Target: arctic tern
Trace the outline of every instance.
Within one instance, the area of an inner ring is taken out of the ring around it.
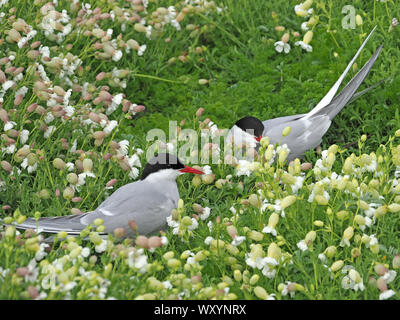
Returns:
[[[150,160],[145,167],[140,180],[123,186],[118,189],[102,202],[95,210],[82,214],[75,214],[66,216],[48,217],[39,218],[37,221],[32,218],[28,218],[25,222],[15,225],[16,228],[23,229],[32,229],[38,232],[55,233],[62,231],[72,235],[78,235],[85,228],[99,218],[104,221],[105,233],[111,233],[117,228],[124,228],[127,236],[135,236],[137,231],[138,234],[147,235],[155,233],[165,228],[167,224],[166,218],[171,215],[171,211],[178,206],[179,195],[176,178],[183,173],[203,174],[202,171],[183,165],[176,156],[166,153],[161,153]],[[129,226],[133,220],[137,227],[136,231],[132,230]]]
[[[362,83],[372,67],[381,51],[382,45],[378,47],[375,52],[369,60],[341,91],[335,98],[335,95],[346,75],[376,28],[376,26],[363,43],[340,77],[329,91],[315,107],[309,113],[285,116],[263,121],[251,116],[247,116],[238,120],[228,133],[228,139],[238,146],[248,145],[259,148],[258,142],[264,137],[268,137],[271,144],[287,145],[290,151],[287,160],[290,161],[296,158],[301,158],[306,151],[316,148],[321,142],[323,137],[329,128],[334,118],[349,102],[353,98],[360,94],[354,94]],[[285,137],[281,134],[286,127],[291,127],[290,133]],[[363,91],[371,90],[373,86]]]

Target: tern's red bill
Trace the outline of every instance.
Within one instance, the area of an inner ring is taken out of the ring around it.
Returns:
[[[185,168],[179,170],[180,172],[187,173],[199,174],[203,174],[205,173],[201,171],[188,166],[185,166]]]
[[[255,137],[255,138],[259,143],[262,138],[262,136],[258,136],[260,137]]]

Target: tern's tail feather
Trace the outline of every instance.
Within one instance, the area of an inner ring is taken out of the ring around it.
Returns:
[[[307,114],[302,118],[307,119],[308,119],[325,107],[332,101],[345,77],[353,64],[374,32],[377,27],[378,26],[375,26],[363,43],[357,52],[344,71],[333,86],[331,88],[329,91],[313,109]]]
[[[31,218],[26,219],[23,223],[14,226],[17,228],[22,229],[32,229],[38,232],[53,233],[57,233],[61,231],[65,231],[69,234],[78,234],[87,226],[81,223],[81,218],[87,214],[79,215],[60,216],[54,217],[43,217],[36,221],[35,219]]]
[[[362,83],[368,74],[380,53],[382,48],[382,45],[378,47],[378,48],[373,55],[369,60],[362,68],[351,80],[332,101],[324,108],[317,112],[317,114],[322,114],[329,115],[329,118],[332,120],[342,109],[348,103]]]

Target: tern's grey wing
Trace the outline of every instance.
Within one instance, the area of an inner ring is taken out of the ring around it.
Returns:
[[[36,232],[56,233],[63,231],[67,232],[69,234],[73,234],[77,235],[87,226],[80,221],[85,216],[90,214],[90,212],[83,214],[77,214],[65,216],[47,217],[42,217],[37,221],[32,218],[28,218],[22,223],[14,226],[19,229],[32,229],[38,231]]]
[[[306,115],[307,114],[299,114],[295,115],[292,115],[280,117],[263,121],[264,129],[263,136],[265,136],[265,133],[270,129],[275,126],[281,125],[281,124],[289,122],[302,117]]]
[[[165,228],[166,224],[166,219],[171,213],[172,209],[176,208],[179,198],[176,183],[169,185],[162,186],[144,181],[139,181],[120,188],[116,191],[108,198],[95,210],[81,219],[83,224],[91,224],[95,219],[99,218],[103,219],[106,232],[113,232],[114,228],[123,227],[129,234],[129,221],[134,220],[138,227],[138,233],[147,235]],[[168,195],[165,189],[171,189],[176,188],[176,195],[172,196]]]
[[[306,120],[302,118],[295,120],[281,123],[272,127],[266,129],[263,136],[268,136],[271,144],[277,144],[281,145],[286,144],[290,150],[288,160],[290,161],[296,158],[300,158],[305,152],[318,146],[321,141],[323,136],[330,127],[331,121],[327,115],[319,115]],[[288,126],[291,127],[291,131],[289,135],[285,137],[282,136],[283,129]]]

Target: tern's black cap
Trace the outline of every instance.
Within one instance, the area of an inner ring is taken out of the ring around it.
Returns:
[[[177,170],[182,169],[185,167],[176,156],[173,155],[168,153],[160,153],[149,160],[145,167],[141,177],[141,180],[145,179],[147,176],[158,171],[165,169],[172,169]]]
[[[235,125],[243,130],[243,131],[254,134],[254,136],[258,137],[262,136],[264,130],[264,126],[262,122],[257,118],[251,116],[247,116],[243,118],[242,118],[235,123]]]

